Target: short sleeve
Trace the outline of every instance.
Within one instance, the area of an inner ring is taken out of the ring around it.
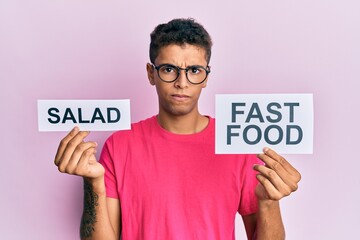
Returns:
[[[244,165],[242,166],[241,183],[241,195],[239,204],[238,211],[240,215],[247,215],[251,214],[256,213],[258,209],[258,205],[257,198],[255,192],[256,187],[258,183],[256,176],[257,172],[253,168],[253,164],[263,164],[257,157],[255,154],[250,154],[248,155],[244,155]]]
[[[106,193],[107,197],[109,197],[119,199],[118,191],[117,190],[117,184],[113,158],[114,154],[113,138],[111,135],[106,141],[102,150],[100,157],[99,163],[101,163],[105,169],[105,179]]]

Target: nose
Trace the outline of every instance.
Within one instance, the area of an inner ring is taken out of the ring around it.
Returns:
[[[175,83],[175,87],[180,88],[185,88],[187,87],[189,83],[186,76],[186,70],[182,69],[181,69],[179,73],[179,75],[175,82],[173,83]]]

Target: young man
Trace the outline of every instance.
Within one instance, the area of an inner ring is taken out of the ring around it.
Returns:
[[[131,130],[115,132],[106,142],[101,155],[99,164],[95,158],[97,143],[83,140],[90,132],[82,132],[76,127],[61,141],[55,159],[59,171],[84,177],[84,210],[80,229],[82,239],[119,239],[120,235],[125,239],[234,239],[234,223],[235,215],[238,211],[242,216],[248,239],[284,239],[285,235],[279,207],[279,200],[297,189],[297,184],[300,180],[300,174],[284,158],[267,148],[260,155],[215,155],[214,119],[200,114],[198,108],[198,100],[202,89],[206,87],[210,70],[209,64],[212,44],[210,36],[202,26],[191,19],[177,19],[157,26],[151,35],[150,60],[146,67],[150,84],[155,87],[158,95],[159,109],[158,115],[134,124]]]

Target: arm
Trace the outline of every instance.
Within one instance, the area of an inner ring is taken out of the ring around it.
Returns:
[[[258,171],[257,178],[260,181],[256,188],[256,193],[258,200],[258,210],[257,214],[243,216],[243,219],[247,234],[248,239],[255,239],[260,240],[264,239],[269,240],[280,240],[285,239],[285,232],[279,205],[279,200],[297,190],[299,180],[300,182],[301,177],[300,173],[288,162],[286,160],[271,149],[265,148],[263,154],[259,154],[258,156],[266,165],[255,165],[254,170]]]
[[[81,239],[119,239],[121,231],[121,222],[120,203],[118,199],[108,198],[106,197],[105,186],[103,182],[97,183],[84,178],[84,206],[83,213],[81,221],[80,229],[80,233]]]
[[[76,127],[61,141],[55,159],[55,164],[57,165],[60,172],[84,177],[84,207],[80,230],[81,239],[110,239],[118,239],[121,232],[120,225],[120,204],[119,200],[108,198],[106,198],[106,193],[104,181],[104,173],[105,171],[102,165],[96,161],[95,156],[97,144],[94,142],[84,142],[84,139],[90,132],[80,132],[78,128]]]
[[[245,228],[246,233],[247,235],[247,239],[249,240],[256,239],[255,237],[256,225],[256,221],[257,219],[256,214],[252,214],[243,216],[242,217]]]
[[[264,203],[259,202],[259,207],[258,212],[256,215],[257,219],[256,224],[256,233],[255,235],[257,240],[264,239],[271,240],[269,239],[280,240],[285,239],[285,231],[280,212],[279,203],[277,200],[272,202],[262,202]]]
[[[280,210],[278,206],[278,202],[275,202],[275,205],[265,206],[262,207],[260,206],[257,214],[253,214],[242,216],[248,240],[266,239],[270,239],[268,240],[274,239],[278,240],[279,239],[285,239],[285,233],[283,224],[281,219]]]

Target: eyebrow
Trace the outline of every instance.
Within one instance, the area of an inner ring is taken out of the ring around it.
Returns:
[[[189,65],[185,67],[185,69],[191,67],[201,67],[205,68],[209,66],[208,65],[204,66],[200,64],[192,64],[194,65]],[[179,66],[171,63],[163,63],[156,65],[154,63],[154,66],[167,65],[176,66],[174,67],[183,68]]]

